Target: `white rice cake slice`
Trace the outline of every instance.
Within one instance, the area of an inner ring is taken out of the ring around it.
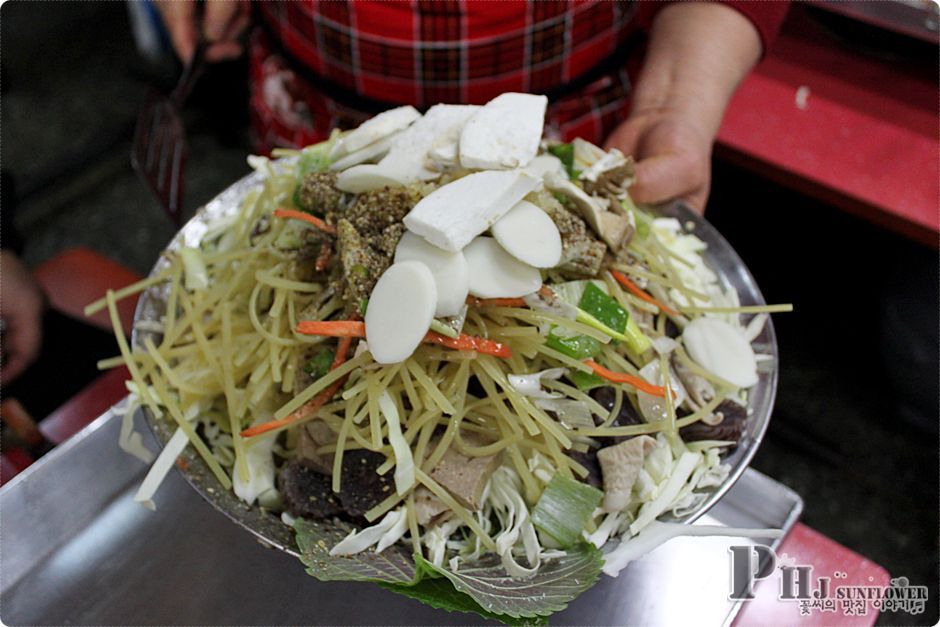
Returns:
[[[345,134],[334,144],[329,155],[331,159],[336,160],[344,156],[365,148],[373,143],[407,127],[421,116],[420,112],[412,106],[408,105],[385,111],[369,119],[355,129]]]
[[[502,94],[486,104],[469,119],[461,132],[459,148],[460,162],[463,167],[473,169],[509,169],[526,166],[537,154],[543,131],[547,100],[545,96],[509,92]]]
[[[475,237],[488,229],[539,184],[539,180],[525,172],[517,171],[484,171],[471,174],[439,188],[421,200],[405,217],[403,221],[406,227],[436,246],[452,252],[460,251]]]

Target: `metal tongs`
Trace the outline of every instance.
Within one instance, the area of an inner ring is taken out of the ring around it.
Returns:
[[[188,145],[185,128],[182,120],[181,109],[205,67],[205,53],[209,43],[201,36],[192,57],[185,67],[173,91],[167,96],[155,90],[151,91],[137,119],[131,157],[132,167],[152,191],[167,213],[177,226],[181,223],[183,203],[185,165],[188,153]]]

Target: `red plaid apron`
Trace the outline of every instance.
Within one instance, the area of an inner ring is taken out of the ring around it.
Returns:
[[[645,22],[651,3],[602,0],[560,0],[487,2],[483,0],[316,1],[260,2],[259,25],[251,37],[252,123],[258,150],[265,153],[278,146],[297,147],[323,140],[333,127],[350,128],[383,109],[407,103],[423,108],[439,102],[481,104],[501,93],[511,91],[550,94],[546,133],[565,140],[579,136],[599,142],[625,117],[630,84],[625,58],[640,23]]]

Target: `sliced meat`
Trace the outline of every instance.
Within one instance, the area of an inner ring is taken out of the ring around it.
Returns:
[[[672,356],[671,363],[672,367],[682,385],[686,390],[690,401],[694,409],[698,409],[713,399],[715,395],[715,390],[711,383],[704,378],[696,374],[674,355]]]
[[[295,459],[284,466],[281,470],[278,477],[278,488],[280,492],[286,509],[293,516],[314,519],[323,519],[335,516],[342,512],[341,506],[331,488],[331,478],[308,467],[301,460]]]
[[[353,309],[357,308],[364,298],[368,298],[378,278],[391,263],[391,256],[382,255],[371,248],[348,219],[339,219],[337,226],[337,248],[341,269],[338,286],[347,305]]]
[[[345,212],[343,217],[349,220],[359,233],[369,240],[370,245],[377,245],[378,241],[374,239],[378,236],[382,236],[390,226],[402,226],[402,219],[417,203],[420,199],[420,195],[408,188],[385,188],[376,191],[359,194],[354,202]],[[394,252],[394,244],[389,249]]]
[[[367,194],[361,194],[357,202],[337,224],[337,249],[341,273],[337,278],[336,287],[341,290],[348,309],[352,311],[357,310],[363,299],[368,298],[378,279],[392,263],[396,247],[406,228],[400,221],[390,221],[389,216],[406,213],[408,205],[402,199],[392,195],[392,189]],[[389,213],[379,211],[384,199],[389,201]],[[367,210],[362,207],[363,201]]]
[[[469,457],[464,455],[452,445],[431,472],[431,477],[446,489],[462,505],[472,511],[478,511],[482,506],[482,494],[487,482],[495,469],[500,465],[501,454],[479,457]],[[482,446],[489,443],[471,433],[461,433],[462,437],[467,444],[473,446]]]
[[[595,277],[600,270],[607,248],[605,244],[594,236],[583,219],[562,205],[550,192],[544,190],[529,196],[529,200],[546,211],[557,227],[561,236],[562,244],[562,258],[556,269],[576,277]]]
[[[304,210],[321,215],[336,212],[340,207],[343,192],[336,187],[337,175],[333,172],[312,172],[304,177],[297,196],[300,205]]]
[[[738,442],[742,436],[746,427],[747,417],[747,409],[732,400],[724,400],[716,408],[714,414],[721,417],[721,421],[714,424],[707,424],[700,421],[679,429],[679,434],[685,442],[704,440],[716,440]]]
[[[635,165],[631,157],[627,157],[627,161],[600,174],[595,181],[587,180],[582,181],[585,191],[589,194],[609,198],[613,206],[619,206],[619,200],[625,196],[627,184],[635,175]]]
[[[603,509],[609,512],[617,512],[623,510],[629,502],[632,489],[646,456],[656,445],[656,440],[646,435],[640,435],[626,440],[616,445],[600,449],[597,454],[603,475],[604,494]]]
[[[415,513],[418,523],[423,526],[429,526],[433,523],[438,523],[450,517],[453,513],[447,506],[424,486],[420,486],[415,489],[414,494]]]

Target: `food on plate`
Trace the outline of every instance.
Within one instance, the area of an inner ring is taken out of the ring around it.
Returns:
[[[630,158],[579,139],[567,144],[542,138],[545,97],[506,93],[483,107],[435,105],[423,115],[408,106],[392,110],[314,147],[280,153],[281,160],[250,157],[261,183],[220,218],[184,233],[148,279],[89,308],[109,308],[116,321],[115,298],[145,290],[160,309],[156,321],[138,320],[133,347],[115,325],[122,356],[134,379],[128,386],[136,402],[176,429],[135,497],[150,507],[160,481],[181,451],[192,446],[223,488],[296,529],[299,551],[311,574],[324,579],[371,580],[444,609],[470,610],[506,621],[541,618],[563,607],[605,572],[615,575],[636,551],[635,539],[675,535],[656,519],[694,512],[729,473],[721,457],[746,435],[749,389],[765,376],[773,358],[752,348],[770,313],[788,306],[740,306],[737,292],[723,285],[704,261],[705,244],[685,225],[634,205],[627,192],[633,171]]]

